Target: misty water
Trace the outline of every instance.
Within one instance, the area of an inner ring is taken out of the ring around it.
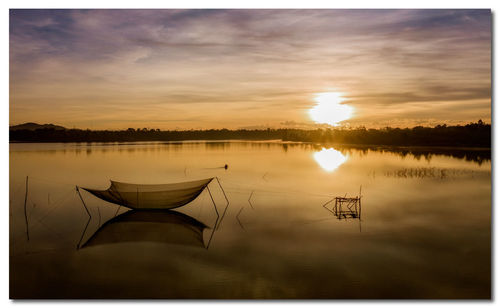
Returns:
[[[299,143],[263,142],[192,142],[28,144],[10,144],[10,291],[13,298],[188,298],[277,299],[300,298],[355,299],[362,298],[489,298],[491,282],[491,164],[488,151],[434,149],[436,150],[330,147]],[[75,186],[103,189],[109,188],[109,180],[132,183],[151,184],[182,182],[212,177],[218,178],[230,203],[225,214],[226,199],[216,180],[208,185],[219,212],[219,221],[207,189],[194,202],[174,210],[183,214],[161,213],[148,219],[160,219],[163,223],[134,225],[133,236],[150,240],[120,241],[122,226],[117,218],[110,235],[98,232],[105,240],[91,240],[96,231],[115,216],[127,221],[127,209],[101,200],[82,190],[81,195],[91,214],[90,220]],[[337,217],[323,205],[337,196],[356,197],[361,190],[361,218]],[[195,224],[206,225],[198,239]],[[221,224],[214,230],[215,221]]]

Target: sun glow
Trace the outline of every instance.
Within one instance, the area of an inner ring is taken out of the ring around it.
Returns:
[[[322,150],[313,154],[313,156],[316,161],[325,171],[330,172],[334,171],[336,169],[341,165],[347,160],[347,156],[345,156],[340,152],[332,148],[327,149],[323,148]]]
[[[341,104],[344,99],[340,93],[334,92],[326,92],[317,94],[315,98],[317,105],[309,110],[309,114],[312,120],[320,124],[328,124],[334,126],[338,126],[340,122],[344,121],[351,118],[353,113],[354,108],[348,105]]]

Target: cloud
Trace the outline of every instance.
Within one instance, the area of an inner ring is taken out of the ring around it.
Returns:
[[[104,109],[117,115],[114,128],[124,116],[118,107],[133,110],[126,119],[140,118],[147,120],[147,116],[160,105],[178,110],[176,115],[164,115],[165,124],[175,120],[181,121],[187,115],[200,116],[200,126],[209,128],[220,124],[226,114],[227,122],[242,121],[234,127],[268,124],[278,126],[283,121],[310,122],[304,110],[314,105],[314,94],[332,90],[342,92],[357,109],[357,114],[368,114],[383,105],[385,114],[399,113],[412,120],[416,115],[407,109],[408,103],[455,101],[458,107],[462,101],[476,100],[482,107],[491,97],[491,14],[489,10],[10,10],[10,46],[11,122],[16,123],[30,121],[50,122],[63,118],[67,126],[74,122],[84,123]],[[419,121],[435,115],[436,106],[427,105],[427,113],[418,113]],[[60,116],[60,110],[74,109],[73,118]],[[45,118],[36,119],[39,108],[44,108]],[[88,119],[76,118],[80,110]],[[403,125],[394,120],[392,126]],[[222,107],[214,111],[213,104]],[[471,120],[480,114],[470,114]]]

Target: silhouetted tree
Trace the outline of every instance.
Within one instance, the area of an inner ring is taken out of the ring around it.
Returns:
[[[218,130],[212,129],[208,130],[162,131],[158,129],[138,129],[130,128],[126,130],[116,131],[103,130],[99,131],[72,129],[61,130],[49,129],[27,130],[10,130],[10,142],[96,142],[119,141],[156,141],[205,140],[239,139],[254,140],[261,140],[280,139],[286,141],[296,141],[329,144],[389,145],[410,146],[436,146],[491,147],[491,125],[480,120],[476,123],[470,123],[463,126],[459,125],[455,126],[439,125],[432,127],[417,126],[412,128],[395,128],[387,127],[380,129],[368,129],[364,127],[343,129],[344,128],[333,128],[310,130],[290,129],[234,130],[222,129]]]

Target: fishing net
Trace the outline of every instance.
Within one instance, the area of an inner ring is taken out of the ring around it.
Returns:
[[[119,205],[134,209],[169,209],[182,206],[196,199],[206,187],[214,178],[200,180],[180,183],[147,185],[137,184],[131,184],[111,181],[111,186],[105,190],[98,190],[87,188],[82,188],[101,199]]]

